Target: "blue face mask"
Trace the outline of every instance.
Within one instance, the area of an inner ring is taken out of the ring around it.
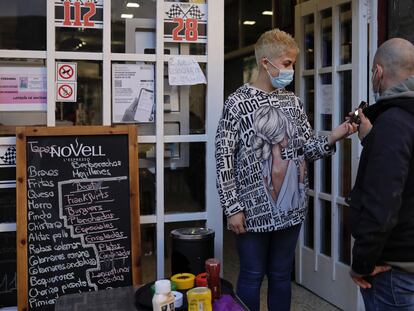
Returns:
[[[274,88],[284,88],[290,84],[293,80],[294,72],[294,70],[282,70],[276,66],[267,59],[270,64],[275,68],[279,70],[279,75],[275,77],[273,77],[267,70],[271,83]]]

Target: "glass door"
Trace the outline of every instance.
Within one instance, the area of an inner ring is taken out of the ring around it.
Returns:
[[[300,45],[301,55],[297,62],[296,91],[303,100],[309,120],[317,135],[326,135],[334,128],[344,121],[345,116],[363,99],[367,101],[368,51],[368,6],[360,1],[316,1],[312,0],[296,5],[295,18],[296,37]],[[349,277],[352,243],[349,220],[349,208],[345,201],[351,189],[356,173],[359,154],[359,139],[355,136],[337,143],[337,151],[334,156],[317,161],[309,166],[309,210],[298,245],[296,264],[296,281],[343,310],[359,310],[364,308],[357,287]]]

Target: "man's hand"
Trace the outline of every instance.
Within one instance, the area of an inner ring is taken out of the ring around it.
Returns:
[[[237,234],[242,234],[246,232],[245,227],[245,217],[243,212],[239,212],[235,214],[229,217],[228,216],[227,222],[228,220],[228,226],[230,230]]]
[[[364,276],[356,274],[355,272],[351,270],[350,273],[350,275],[353,281],[360,287],[364,289],[367,289],[372,287],[372,286],[368,281],[364,279]],[[382,273],[391,270],[391,267],[389,266],[375,266],[374,271],[368,276],[374,276],[380,273]]]
[[[367,136],[370,131],[372,127],[372,125],[370,121],[363,113],[362,109],[360,109],[358,110],[358,114],[359,116],[361,121],[358,127],[358,136],[361,141]]]

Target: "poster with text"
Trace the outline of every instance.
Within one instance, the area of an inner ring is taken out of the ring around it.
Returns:
[[[0,67],[0,111],[46,111],[47,107],[47,71],[45,67]]]
[[[138,64],[134,65],[128,64],[112,64],[112,81],[113,123],[120,123],[154,122],[155,116],[154,72],[154,64]]]
[[[103,29],[103,0],[55,0],[55,27],[85,28]]]
[[[164,2],[164,42],[189,43],[207,43],[207,4],[173,2],[172,2]]]

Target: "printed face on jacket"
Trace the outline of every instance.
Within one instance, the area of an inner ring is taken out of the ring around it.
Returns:
[[[285,213],[292,208],[296,209],[303,205],[305,200],[305,185],[306,163],[303,156],[292,159],[287,158],[282,155],[282,151],[289,148],[289,144],[297,135],[295,128],[278,107],[268,105],[264,105],[255,111],[253,126],[255,133],[252,137],[252,146],[257,160],[262,163],[262,173],[263,183],[269,200],[272,204],[272,213],[275,217],[280,211]]]

